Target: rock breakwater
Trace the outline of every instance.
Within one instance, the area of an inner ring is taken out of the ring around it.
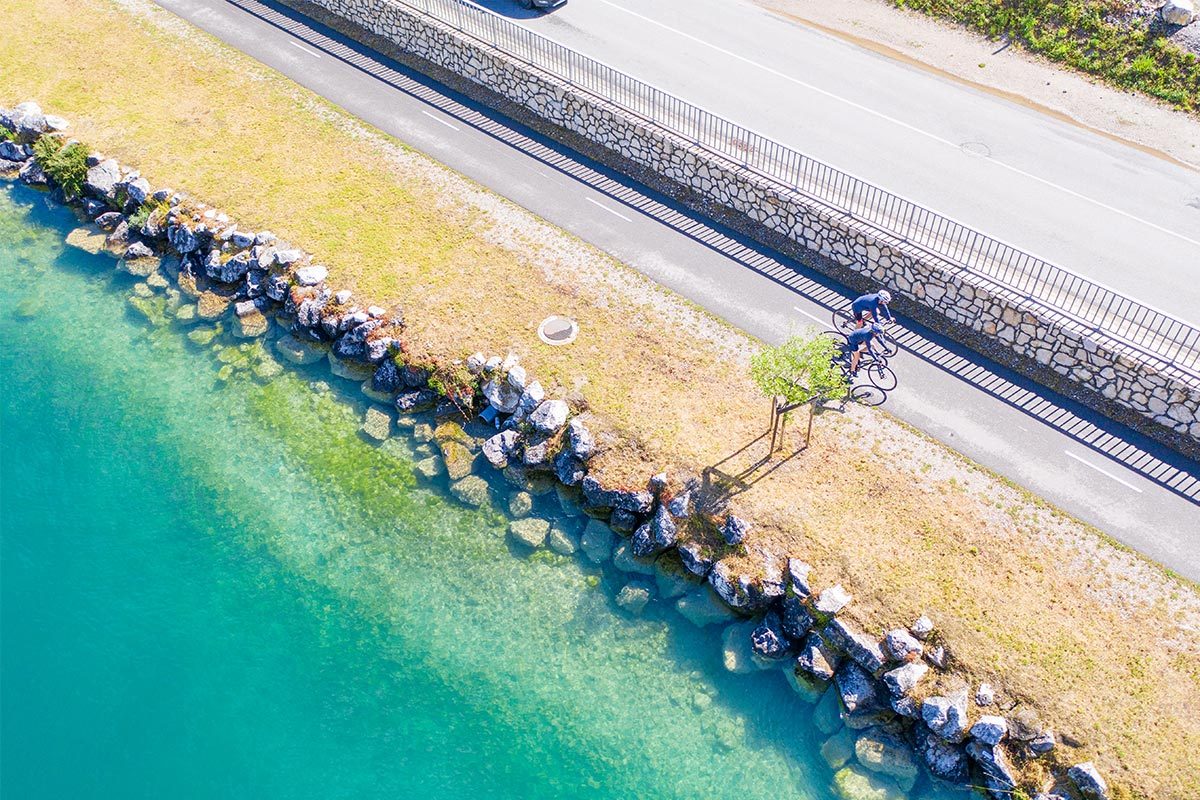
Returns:
[[[815,589],[802,554],[775,554],[755,549],[752,524],[709,502],[694,475],[663,473],[639,483],[611,484],[589,467],[598,453],[620,442],[593,434],[595,417],[578,398],[549,393],[512,355],[474,353],[459,359],[431,358],[408,335],[402,309],[376,306],[328,284],[328,270],[269,232],[243,229],[227,215],[173,190],[153,187],[136,171],[98,153],[85,153],[74,167],[48,163],[48,156],[83,147],[62,135],[68,124],[27,103],[1,113],[0,174],[49,191],[54,199],[77,209],[85,223],[68,237],[68,244],[113,255],[115,268],[134,279],[128,307],[153,325],[177,324],[197,346],[216,347],[224,379],[243,371],[267,381],[286,363],[311,366],[325,360],[333,376],[357,382],[372,404],[363,418],[363,436],[384,444],[398,427],[429,446],[416,470],[428,480],[448,480],[451,495],[472,507],[494,502],[496,491],[479,472],[496,469],[510,489],[503,503],[514,519],[508,532],[518,554],[546,550],[580,557],[624,575],[614,603],[627,614],[643,614],[652,603],[673,607],[696,626],[720,625],[721,660],[732,673],[781,670],[800,694],[817,702],[812,724],[830,736],[822,748],[843,797],[899,797],[926,774],[940,780],[984,785],[994,797],[1008,797],[1020,784],[1020,764],[1039,758],[1056,766],[1054,734],[1027,715],[1018,723],[990,688],[972,687],[956,675],[950,651],[927,616],[877,636],[851,619],[852,596],[839,585]],[[1098,797],[1108,790],[1093,766],[1087,764],[1059,770],[1060,782]],[[549,522],[529,515],[535,498],[554,498],[572,522]],[[733,556],[754,555],[754,570],[736,568]],[[234,346],[219,343],[223,331],[245,341]]]

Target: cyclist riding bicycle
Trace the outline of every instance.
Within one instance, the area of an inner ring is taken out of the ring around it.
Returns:
[[[892,299],[891,294],[888,290],[884,289],[876,293],[868,294],[856,298],[851,305],[851,310],[855,321],[861,330],[868,320],[876,321],[882,318],[894,323],[894,318],[887,306]]]
[[[859,362],[864,352],[869,352],[874,359],[880,357],[873,345],[875,337],[883,332],[883,326],[878,323],[873,323],[868,326],[857,329],[848,335],[845,349],[850,358],[849,368],[851,378],[856,377]]]

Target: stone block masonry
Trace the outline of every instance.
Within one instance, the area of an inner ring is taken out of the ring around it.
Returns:
[[[1191,456],[1200,458],[1200,381],[1185,370],[1142,353],[1101,330],[1083,324],[1034,299],[953,264],[807,195],[785,188],[756,173],[455,30],[410,7],[383,0],[283,0],[288,4],[434,77],[772,247],[789,254],[855,288],[892,287],[899,311]]]

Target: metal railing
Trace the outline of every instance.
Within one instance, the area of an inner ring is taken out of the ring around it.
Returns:
[[[1200,380],[1200,328],[1001,241],[703,109],[527,29],[466,0],[382,0],[416,10],[571,85],[633,113],[664,130],[745,167],[791,191],[798,192],[941,259],[953,269],[966,270],[1155,359],[1180,368]]]

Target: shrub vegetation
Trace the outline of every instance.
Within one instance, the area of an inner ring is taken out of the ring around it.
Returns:
[[[68,196],[81,196],[87,171],[87,150],[82,144],[75,142],[65,145],[59,138],[52,136],[41,136],[33,146],[35,158],[44,172],[60,186]]]
[[[992,37],[1006,37],[1031,51],[1104,79],[1118,87],[1140,91],[1192,112],[1200,111],[1200,59],[1166,37],[1166,29],[1150,20],[1128,16],[1137,4],[1129,0],[893,0],[896,5],[957,22]]]

